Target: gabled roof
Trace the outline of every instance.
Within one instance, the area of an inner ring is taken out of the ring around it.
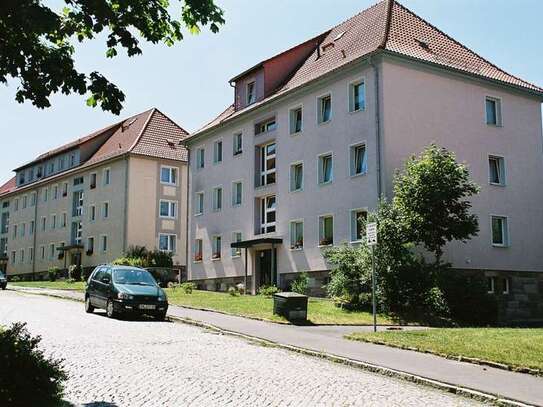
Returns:
[[[10,192],[15,189],[16,185],[16,179],[17,178],[13,177],[11,179],[2,185],[0,187],[0,196],[1,196]]]
[[[236,111],[231,105],[215,119],[193,134],[195,136],[220,124],[226,122],[271,100],[287,92],[307,84],[352,62],[375,52],[384,51],[428,63],[435,64],[443,68],[461,72],[473,76],[502,83],[543,97],[543,88],[537,86],[507,73],[450,37],[394,0],[384,0],[325,32],[321,44],[287,80],[278,90],[261,101]]]

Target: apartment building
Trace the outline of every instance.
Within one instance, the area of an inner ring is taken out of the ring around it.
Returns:
[[[245,280],[253,293],[263,284],[276,284],[285,290],[298,272],[309,272],[312,289],[317,292],[326,282],[330,267],[323,257],[323,249],[343,243],[357,244],[363,236],[357,220],[376,207],[379,196],[391,197],[394,171],[402,167],[406,159],[434,142],[455,152],[459,161],[468,163],[472,177],[482,189],[472,202],[480,223],[480,233],[466,244],[455,242],[447,246],[445,258],[457,269],[483,272],[488,277],[489,291],[506,300],[516,317],[543,316],[543,254],[541,250],[543,215],[540,203],[543,196],[543,170],[541,108],[543,89],[505,72],[394,1],[385,0],[316,37],[257,64],[229,81],[235,90],[234,101],[224,112],[185,141],[190,151],[190,197],[188,278],[209,289],[222,289]]]
[[[53,266],[64,269],[73,264],[89,267],[109,262],[121,256],[130,245],[137,245],[172,252],[175,266],[185,266],[187,196],[187,152],[180,142],[188,135],[185,131],[157,109],[150,109],[43,154],[14,170],[16,176],[0,190],[1,221],[0,236],[9,276],[27,274],[39,276]]]

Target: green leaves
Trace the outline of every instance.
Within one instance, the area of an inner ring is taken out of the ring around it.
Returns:
[[[118,114],[121,110],[125,97],[123,92],[97,72],[87,74],[75,70],[75,50],[71,44],[73,40],[84,42],[104,31],[108,31],[105,56],[113,59],[118,53],[119,47],[126,49],[128,57],[143,53],[138,40],[133,33],[138,32],[143,40],[156,44],[162,42],[170,47],[184,38],[181,31],[184,26],[191,33],[199,33],[206,24],[214,34],[224,22],[223,11],[215,5],[213,0],[181,0],[182,8],[181,18],[174,18],[168,11],[169,4],[168,0],[106,0],[97,2],[85,0],[63,0],[66,4],[58,14],[48,7],[46,0],[3,0],[0,16],[0,83],[7,83],[8,78],[17,79],[20,83],[15,97],[19,104],[27,100],[39,108],[50,107],[49,97],[57,92],[87,94],[86,102],[88,106],[95,107]]]

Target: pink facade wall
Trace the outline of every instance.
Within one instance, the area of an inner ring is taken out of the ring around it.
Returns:
[[[384,62],[382,78],[383,84],[383,173],[387,195],[391,197],[393,172],[397,168],[401,168],[410,154],[419,153],[432,141],[455,152],[458,160],[467,162],[472,178],[481,188],[481,192],[472,199],[474,213],[478,214],[480,230],[479,235],[466,244],[452,243],[446,248],[446,257],[456,268],[532,271],[543,271],[543,147],[540,100],[480,82],[413,67],[399,62]],[[510,247],[500,248],[491,246],[490,214],[508,216]],[[488,155],[496,155],[505,157],[506,175],[506,186],[489,185]],[[501,98],[503,127],[488,126],[485,122],[485,96]]]

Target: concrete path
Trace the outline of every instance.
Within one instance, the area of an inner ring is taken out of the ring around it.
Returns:
[[[543,406],[543,378],[464,362],[460,362],[418,352],[398,349],[385,346],[346,340],[342,336],[346,333],[368,328],[369,327],[321,326],[302,326],[284,325],[227,315],[215,312],[197,310],[176,306],[170,306],[168,314],[174,317],[195,320],[228,331],[254,337],[281,344],[323,353],[386,368],[443,383],[472,390],[531,405]],[[59,290],[41,290],[31,289],[45,294],[60,295],[74,299],[82,300],[82,292],[63,292]]]

